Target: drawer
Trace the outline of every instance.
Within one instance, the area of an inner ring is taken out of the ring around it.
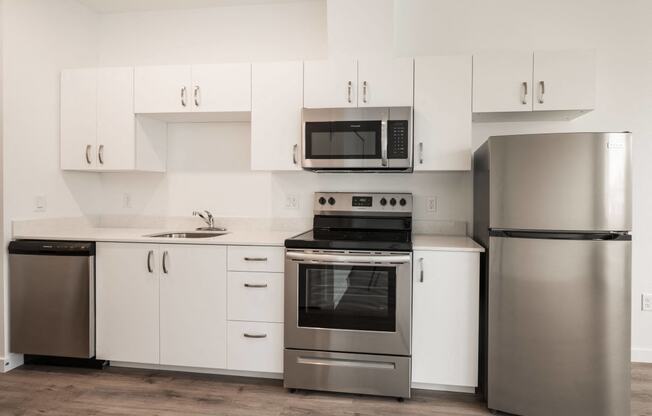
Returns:
[[[277,323],[243,322],[228,322],[228,370],[283,373],[283,324]]]
[[[252,272],[228,272],[228,320],[283,323],[284,314],[284,273]]]
[[[284,272],[284,247],[245,246],[228,246],[228,271],[249,271]]]

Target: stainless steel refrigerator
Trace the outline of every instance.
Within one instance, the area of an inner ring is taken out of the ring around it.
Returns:
[[[483,384],[490,409],[511,414],[533,416],[624,416],[630,414],[631,226],[631,135],[627,133],[564,133],[491,137],[474,153],[474,236],[488,249],[483,261],[481,290],[483,315],[481,357]]]

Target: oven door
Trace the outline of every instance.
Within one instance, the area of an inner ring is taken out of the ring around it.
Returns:
[[[285,311],[285,347],[310,350],[406,355],[411,355],[411,253],[384,253],[308,251],[287,250],[286,254]]]

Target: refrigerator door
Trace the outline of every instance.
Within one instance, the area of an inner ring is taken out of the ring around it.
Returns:
[[[552,134],[508,136],[498,136],[489,138],[490,212],[490,229],[553,230],[571,230],[575,231],[608,230],[626,231],[631,229],[631,135],[627,133],[566,133]]]
[[[490,237],[489,288],[488,405],[490,409],[515,414],[533,416],[596,416],[629,415],[630,385],[630,316],[631,284],[630,269],[631,241],[606,241],[545,239]]]

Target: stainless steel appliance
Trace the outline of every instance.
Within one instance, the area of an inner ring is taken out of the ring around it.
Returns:
[[[91,358],[95,356],[95,243],[85,242],[25,241],[12,241],[9,245],[9,291],[10,313],[10,351],[16,353],[61,357],[80,358]]]
[[[402,398],[410,397],[411,361],[411,323],[412,255],[411,250],[412,194],[333,193],[316,193],[315,202],[314,230],[286,240],[285,289],[285,338],[284,387],[391,396]]]
[[[484,328],[484,382],[490,409],[512,414],[532,416],[599,416],[628,415],[630,398],[631,204],[631,138],[629,133],[567,133],[492,137],[474,153],[475,214],[474,237],[487,248],[482,287],[486,317]]]
[[[412,107],[392,107],[386,108],[337,109],[303,109],[304,124],[303,137],[302,167],[307,170],[322,171],[413,171]]]

